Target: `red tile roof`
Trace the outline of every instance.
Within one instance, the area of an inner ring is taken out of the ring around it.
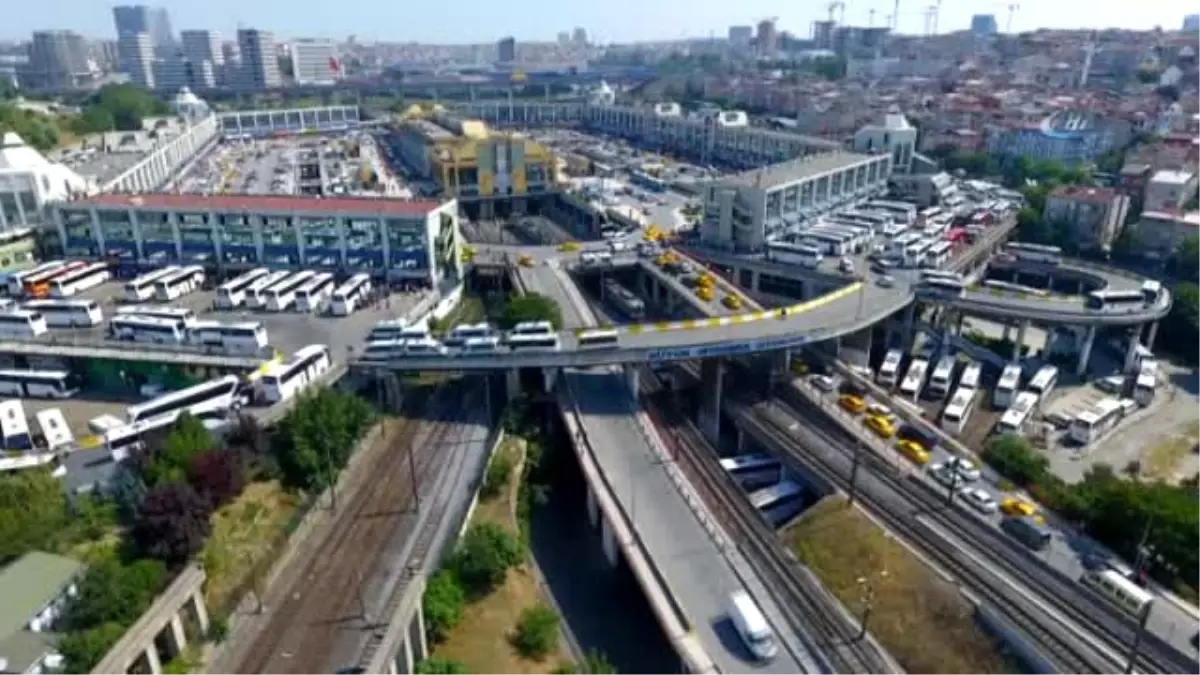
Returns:
[[[207,195],[162,193],[126,194],[100,194],[74,201],[71,205],[104,207],[145,208],[182,211],[269,212],[290,212],[363,213],[389,215],[423,215],[438,207],[440,202],[433,200],[408,200],[360,197],[320,197],[236,194],[238,195]]]

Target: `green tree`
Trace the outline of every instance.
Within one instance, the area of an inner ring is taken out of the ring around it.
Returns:
[[[1195,283],[1198,279],[1198,273],[1200,273],[1200,238],[1193,235],[1186,238],[1168,260],[1167,265],[1167,272],[1172,276],[1188,282]]]
[[[148,487],[152,488],[169,483],[181,483],[186,481],[188,469],[196,458],[215,447],[215,441],[201,420],[185,412],[181,415],[162,443],[148,450],[142,477]]]
[[[461,621],[466,600],[464,590],[450,570],[442,569],[433,575],[426,586],[423,602],[427,638],[434,642],[442,642],[453,628]]]
[[[419,675],[464,675],[469,672],[466,668],[465,664],[453,659],[431,657],[418,662],[415,669]]]
[[[522,560],[522,549],[517,539],[497,524],[491,523],[481,523],[471,527],[464,535],[450,559],[448,567],[453,571],[468,596],[476,598],[485,596],[504,582],[509,569]]]
[[[618,672],[615,667],[604,654],[596,650],[589,650],[583,662],[567,662],[556,668],[553,672],[559,675],[614,675]]]
[[[559,624],[559,616],[544,604],[540,603],[526,609],[522,614],[512,638],[513,645],[520,654],[529,659],[540,660],[558,648]]]
[[[1041,480],[1047,475],[1048,461],[1031,449],[1028,443],[1023,437],[1006,434],[992,439],[988,444],[983,457],[995,470],[1021,486],[1029,486]]]
[[[131,531],[133,542],[139,551],[164,562],[173,567],[181,566],[202,549],[211,532],[211,505],[187,483],[165,483],[149,490],[143,502]]]
[[[166,567],[161,561],[141,559],[127,565],[114,558],[99,560],[89,567],[77,586],[78,593],[67,606],[62,617],[62,626],[71,631],[82,631],[96,628],[109,623],[127,625],[135,621],[150,604],[163,585],[166,578]]]
[[[104,657],[112,646],[119,640],[126,630],[126,626],[120,623],[108,622],[91,629],[65,634],[58,645],[58,650],[64,658],[63,673],[88,673]]]
[[[1195,283],[1179,283],[1172,288],[1173,302],[1170,312],[1163,320],[1158,332],[1158,344],[1164,350],[1176,355],[1190,364],[1197,363],[1197,345],[1200,341],[1200,289]]]
[[[553,299],[534,293],[511,297],[504,305],[495,320],[501,328],[510,329],[518,323],[533,321],[550,321],[556,330],[562,327],[562,316],[561,309]]]
[[[490,499],[500,495],[508,485],[513,467],[513,461],[506,455],[498,454],[492,458],[487,470],[484,481],[480,491],[480,496],[484,499]]]
[[[50,471],[42,469],[27,470],[0,474],[0,565],[33,550],[53,550],[67,523],[69,515],[66,500],[59,481],[51,475]]]
[[[111,122],[111,128],[96,128],[85,126],[88,131],[104,131],[111,129],[126,131],[142,130],[145,117],[171,114],[170,108],[162,101],[153,96],[150,92],[130,84],[115,84],[104,86],[92,96],[85,106],[81,121],[86,125],[96,122],[107,124]],[[97,109],[104,112],[91,112]]]
[[[373,413],[368,403],[359,397],[325,388],[304,393],[281,422],[272,443],[272,450],[286,484],[303,490],[320,491],[330,484],[348,460],[356,444],[373,421]]]

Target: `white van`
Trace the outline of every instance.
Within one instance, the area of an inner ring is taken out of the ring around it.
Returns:
[[[738,590],[731,594],[730,600],[729,617],[737,631],[754,657],[761,661],[770,661],[778,654],[778,646],[772,631],[764,616],[748,593],[743,590]]]

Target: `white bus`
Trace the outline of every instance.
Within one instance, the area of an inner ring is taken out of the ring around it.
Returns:
[[[153,432],[158,432],[166,429],[175,424],[180,412],[179,411],[161,416],[149,418],[133,424],[124,424],[107,430],[102,433],[105,448],[110,454],[112,460],[118,462],[122,461],[128,457],[130,453],[143,447],[146,438]]]
[[[976,389],[960,386],[954,393],[942,413],[941,424],[943,430],[957,434],[961,434],[974,409],[976,394]]]
[[[70,446],[74,442],[74,438],[61,410],[57,408],[42,410],[36,413],[36,417],[41,435],[47,450],[52,452],[64,447]]]
[[[274,285],[266,289],[261,293],[262,303],[259,308],[274,312],[284,311],[294,303],[296,291],[316,276],[316,271],[303,270],[295,273]]]
[[[528,332],[522,333],[510,332],[506,339],[507,346],[514,351],[556,351],[560,350],[559,336],[555,333],[534,333]]]
[[[292,273],[285,270],[279,270],[260,277],[256,279],[249,285],[244,288],[243,293],[243,302],[248,308],[257,309],[262,307],[265,300],[264,293],[267,289],[290,277]]]
[[[1010,408],[1006,410],[997,424],[996,431],[1000,434],[1020,434],[1025,424],[1030,418],[1038,403],[1038,398],[1036,394],[1026,391],[1021,391],[1016,396]]]
[[[929,393],[939,399],[943,399],[949,392],[953,382],[957,361],[955,357],[951,355],[946,355],[939,360],[931,376],[928,387]]]
[[[877,375],[877,382],[882,385],[889,388],[895,386],[898,380],[900,367],[901,367],[903,356],[903,351],[894,349],[887,352]]]
[[[107,263],[97,262],[85,266],[68,274],[50,280],[50,296],[57,298],[68,298],[78,293],[95,287],[107,281],[112,277]]]
[[[64,371],[16,370],[0,370],[0,395],[12,396],[20,398],[69,398],[78,392],[74,377]]]
[[[24,407],[20,400],[12,399],[0,402],[0,430],[4,449],[11,451],[28,451],[33,449],[33,440],[29,430]]]
[[[576,333],[577,343],[580,348],[607,347],[613,347],[617,345],[619,341],[619,333],[616,329],[610,328],[592,328],[580,330]]]
[[[1091,292],[1086,296],[1085,307],[1090,310],[1101,311],[1111,308],[1123,308],[1130,309],[1147,305],[1146,297],[1141,290],[1100,290]]]
[[[215,321],[199,321],[189,327],[189,341],[193,344],[208,347],[217,347],[231,354],[258,354],[268,345],[268,335],[264,326],[257,322],[245,322],[228,324]]]
[[[128,423],[135,423],[162,416],[187,412],[198,418],[207,418],[224,417],[239,401],[237,395],[241,378],[235,375],[229,375],[161,396],[146,402],[128,407],[126,414]]]
[[[926,251],[922,266],[929,268],[936,269],[941,267],[949,262],[952,252],[953,244],[948,241],[943,240],[935,243]]]
[[[315,382],[331,368],[332,363],[328,345],[314,344],[300,349],[286,362],[274,366],[262,376],[261,381],[263,396],[266,401],[273,404],[293,397]]]
[[[767,256],[769,260],[811,268],[820,264],[824,257],[820,246],[794,243],[778,242],[767,242]]]
[[[1046,365],[1039,369],[1027,385],[1027,390],[1032,392],[1039,397],[1039,404],[1045,404],[1057,383],[1058,377],[1058,369],[1052,365]]]
[[[914,359],[910,364],[900,387],[901,394],[910,396],[914,401],[918,399],[925,385],[925,378],[929,363],[923,359]]]
[[[452,328],[450,332],[442,342],[449,347],[457,347],[462,345],[468,340],[474,338],[479,338],[490,337],[498,333],[496,330],[486,322],[482,322],[477,324],[461,324]]]
[[[1158,372],[1157,361],[1150,359],[1145,359],[1141,364],[1134,384],[1133,397],[1138,404],[1144,407],[1149,406],[1153,400],[1157,386],[1157,376]]]
[[[1022,373],[1020,365],[1010,364],[1005,367],[993,392],[992,404],[995,409],[1006,409],[1012,404],[1019,386]]]
[[[179,269],[174,273],[155,282],[155,298],[161,302],[171,301],[197,290],[204,283],[205,277],[204,266],[194,265]]]
[[[111,335],[117,340],[158,344],[182,344],[188,341],[188,330],[187,325],[183,320],[140,315],[128,315],[120,314],[111,319],[109,325]]]
[[[531,321],[527,322],[521,322],[515,325],[509,332],[510,336],[533,335],[544,335],[553,333],[553,325],[548,321]]]
[[[89,327],[99,325],[103,320],[103,313],[99,303],[93,300],[51,300],[35,300],[24,303],[23,309],[41,314],[45,320],[48,327]]]
[[[297,311],[304,312],[311,312],[319,308],[324,301],[334,291],[334,275],[330,273],[319,273],[295,291],[295,303]]]
[[[982,364],[972,361],[965,366],[958,382],[959,387],[965,387],[977,390],[980,386],[982,371]]]
[[[371,278],[368,273],[354,275],[333,291],[330,307],[330,313],[336,316],[346,316],[354,312],[363,302],[371,289]]]
[[[1151,305],[1157,304],[1160,298],[1163,288],[1161,282],[1154,280],[1147,280],[1142,284],[1141,291],[1143,294],[1146,304]]]
[[[189,308],[153,306],[135,306],[117,308],[116,316],[136,316],[167,319],[181,322],[189,326],[197,320],[196,313]]]
[[[59,266],[51,268],[38,272],[29,274],[22,278],[23,291],[21,295],[40,298],[49,297],[51,290],[51,284],[53,280],[60,278],[89,266],[86,261],[72,261]]]
[[[218,309],[229,310],[239,307],[244,302],[246,289],[260,279],[269,275],[270,271],[266,268],[255,268],[219,286],[216,293],[215,304]]]
[[[428,324],[418,323],[411,326],[403,319],[386,319],[376,323],[367,337],[367,342],[378,342],[394,340],[416,339],[429,337]]]
[[[495,353],[501,350],[503,346],[499,335],[489,335],[491,336],[473,337],[467,338],[459,348],[462,354],[469,355]]]
[[[962,297],[966,289],[962,281],[955,280],[947,278],[935,277],[921,280],[918,285],[918,290],[926,294],[930,294],[936,296]]]
[[[10,296],[18,297],[24,294],[25,290],[25,280],[34,276],[56,271],[66,265],[65,261],[58,260],[42,263],[30,269],[18,271],[13,273],[7,277],[7,290]]]
[[[1140,619],[1146,609],[1154,600],[1154,595],[1113,569],[1086,571],[1080,579],[1081,584],[1095,591],[1134,617]]]
[[[869,209],[887,213],[896,221],[909,225],[913,224],[916,220],[918,213],[916,205],[911,203],[896,201],[878,199],[874,199],[867,202],[866,207]]]
[[[1123,416],[1123,407],[1117,398],[1107,398],[1102,400],[1091,410],[1081,413],[1071,422],[1068,432],[1070,438],[1075,442],[1082,445],[1089,445],[1096,441],[1117,424]]]
[[[1005,252],[1021,261],[1051,265],[1060,265],[1062,257],[1062,251],[1061,247],[1019,242],[1011,242],[1005,245]]]
[[[173,274],[181,268],[171,265],[143,274],[125,284],[125,299],[129,302],[142,302],[152,299],[155,294],[155,282]]]
[[[40,336],[48,332],[48,327],[45,319],[39,312],[20,309],[0,313],[0,338],[15,339],[23,339]]]

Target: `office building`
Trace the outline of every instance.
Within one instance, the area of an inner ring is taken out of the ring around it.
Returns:
[[[69,30],[34,31],[29,49],[29,60],[28,65],[29,83],[32,88],[61,89],[69,89],[78,86],[90,73],[88,46],[82,35]]]
[[[497,42],[497,61],[506,64],[511,64],[516,62],[516,40],[512,37],[505,37]]]
[[[296,40],[290,44],[289,49],[295,83],[299,85],[333,85],[339,78],[339,70],[336,49],[332,42],[325,40]]]
[[[576,27],[573,32],[572,42],[579,46],[586,46],[588,43],[588,38],[586,30],[582,27]]]
[[[770,54],[776,51],[778,44],[778,37],[774,20],[768,19],[758,22],[756,40],[759,52],[765,54]]]
[[[237,35],[238,46],[241,57],[240,78],[235,86],[247,90],[257,90],[277,88],[283,86],[279,68],[277,47],[272,33],[255,29],[239,29]]]
[[[998,31],[998,25],[994,14],[977,14],[972,17],[970,30],[972,34],[978,37],[983,37],[996,34]]]
[[[743,25],[737,26],[730,26],[728,30],[728,41],[731,46],[738,49],[746,49],[753,43],[754,30],[753,26]]]
[[[115,27],[118,37],[124,33],[148,33],[156,55],[169,55],[176,45],[169,18],[169,14],[165,8],[156,8],[143,5],[123,5],[112,8]]]
[[[175,50],[178,46],[170,21],[169,14],[166,8],[151,8],[149,31],[157,52],[161,55],[168,54]]]
[[[184,58],[193,63],[200,63],[206,61],[211,62],[215,68],[224,64],[225,58],[219,34],[213,31],[205,30],[186,30],[181,32],[181,45]]]
[[[1200,32],[1200,14],[1189,14],[1184,17],[1182,29],[1185,32],[1195,33]]]
[[[1111,187],[1058,186],[1047,197],[1043,214],[1044,219],[1066,229],[1068,238],[1083,250],[1108,250],[1119,234],[1130,205],[1130,198]]]
[[[106,73],[119,72],[119,58],[117,40],[91,40],[89,47],[89,54],[92,61],[98,70],[102,73]]]
[[[118,58],[121,72],[129,76],[131,83],[152,90],[155,86],[153,67],[155,59],[154,48],[151,36],[148,32],[127,32],[119,34],[118,43]]]

